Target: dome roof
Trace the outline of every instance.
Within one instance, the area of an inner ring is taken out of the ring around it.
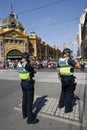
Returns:
[[[8,28],[6,27],[13,28],[18,28],[24,30],[24,28],[22,24],[18,19],[17,15],[15,15],[12,11],[10,15],[8,15],[10,16],[2,20],[2,26],[1,24],[2,28]]]
[[[30,32],[30,35],[32,35],[36,36],[36,33],[34,32]]]

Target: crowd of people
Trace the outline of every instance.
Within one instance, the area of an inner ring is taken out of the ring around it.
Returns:
[[[52,68],[56,68],[57,66],[57,62],[53,60],[31,60],[31,62],[30,62],[33,67],[34,65],[34,68],[39,69],[46,68],[50,68],[48,69]]]
[[[17,68],[18,60],[8,60],[4,61],[0,61],[0,69],[16,69]]]
[[[56,61],[52,59],[50,60],[46,59],[48,60],[43,59],[41,60],[30,60],[31,65],[36,69],[38,70],[41,69],[45,68],[52,69],[52,68],[55,69],[57,68],[57,61]],[[5,61],[0,61],[0,69],[17,69],[17,65],[19,61],[20,60],[7,60]],[[81,66],[81,67],[80,71],[84,72],[86,68],[85,66],[85,62],[83,58],[81,58],[76,60],[80,61],[79,62]]]
[[[40,69],[47,68],[51,69],[52,68],[56,69],[57,66],[57,62],[53,60],[31,60],[30,62],[31,64],[34,68],[39,70]],[[18,60],[8,60],[4,61],[0,61],[0,69],[16,69],[17,68]]]

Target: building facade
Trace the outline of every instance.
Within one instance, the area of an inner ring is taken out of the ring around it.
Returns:
[[[79,44],[78,49],[78,56],[82,56],[80,57],[87,59],[87,9],[85,9],[82,14],[80,18],[79,28],[78,39],[78,46]]]
[[[87,12],[86,14],[84,24],[82,28],[82,38],[81,49],[81,53],[83,58],[87,59]]]
[[[27,51],[29,54],[31,59],[49,59],[50,57],[54,59],[58,59],[59,56],[60,58],[61,53],[59,49],[57,47],[53,47],[46,43],[42,41],[40,37],[37,36],[35,32],[31,32],[29,36],[28,34],[24,28],[22,23],[19,21],[17,16],[12,12],[11,12],[9,16],[9,17],[6,18],[2,20],[2,22],[0,24],[0,60],[5,60],[9,59],[13,60],[18,59],[18,61],[21,57],[22,52]]]

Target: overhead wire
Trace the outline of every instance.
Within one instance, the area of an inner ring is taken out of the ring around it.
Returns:
[[[38,10],[44,8],[58,4],[64,2],[68,1],[66,0],[59,0],[59,1],[48,3],[50,4],[41,5],[43,6],[38,7],[28,10],[18,13],[17,15],[21,15],[26,13]],[[63,23],[68,22],[70,22],[74,20],[78,20],[80,18],[76,18],[68,20],[67,20],[59,22],[60,21],[56,22],[47,24],[33,27],[32,27],[28,29],[37,28],[45,27],[49,26]]]
[[[43,5],[39,7],[33,8],[29,10],[24,11],[17,13],[17,16],[20,15],[30,12],[31,12],[44,8],[58,4],[64,2],[68,0],[61,0],[59,1],[54,2],[47,4]],[[0,18],[1,21],[3,18]]]
[[[54,2],[47,4],[43,5],[39,7],[33,8],[29,10],[24,11],[17,14],[17,15],[21,15],[26,13],[38,10],[44,8],[58,4],[64,2],[68,0],[61,0],[59,1]]]
[[[18,13],[17,15],[21,15],[26,13],[38,10],[42,8],[43,8],[55,5],[66,1],[68,0],[60,0],[55,2],[54,2],[40,6],[41,7],[38,7],[28,10]],[[47,24],[33,27],[32,27],[28,29],[37,28],[45,27],[46,25],[46,27],[51,25],[62,24],[60,23],[70,22],[76,20],[80,19],[79,18],[75,18],[73,19],[61,21],[59,22],[60,21],[56,22]],[[1,17],[0,20],[2,19]]]
[[[31,27],[32,28],[27,28],[27,30],[35,28],[33,29],[38,28],[40,28],[49,26],[59,24],[63,23],[70,22],[77,20],[79,20],[78,16],[77,18],[70,19],[68,20],[64,20],[59,22],[59,21],[56,22],[43,25]]]

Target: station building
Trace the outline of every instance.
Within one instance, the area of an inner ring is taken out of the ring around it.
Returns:
[[[14,60],[18,59],[18,61],[21,57],[22,52],[27,51],[29,54],[31,59],[50,59],[48,58],[58,59],[59,56],[60,58],[61,52],[58,48],[54,46],[54,47],[51,46],[45,42],[42,41],[40,37],[37,36],[35,32],[30,32],[30,34],[28,34],[23,25],[18,19],[17,15],[12,12],[14,11],[11,11],[11,12],[7,18],[3,19],[1,23],[0,24],[0,60],[6,60],[11,59],[9,60]]]

